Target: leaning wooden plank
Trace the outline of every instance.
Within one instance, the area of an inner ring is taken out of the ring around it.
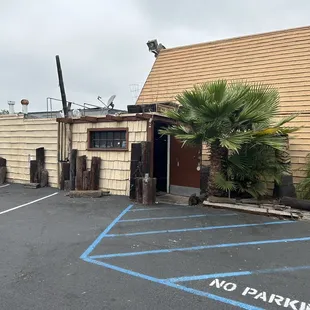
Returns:
[[[292,218],[299,219],[303,217],[302,213],[298,212],[290,211],[285,211],[275,210],[271,208],[264,208],[256,207],[249,205],[228,204],[220,203],[214,203],[206,201],[205,202],[204,200],[203,205],[215,208],[220,208],[233,210],[246,212],[251,213],[264,215],[268,215],[282,217],[288,217]]]
[[[89,190],[85,191],[70,191],[69,193],[69,197],[74,198],[99,198],[103,196],[108,196],[109,194],[109,192],[107,192],[99,190],[95,191]]]

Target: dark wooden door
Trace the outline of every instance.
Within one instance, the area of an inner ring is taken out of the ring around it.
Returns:
[[[182,146],[182,143],[175,138],[171,137],[170,152],[170,185],[173,186],[193,188],[200,189],[200,172],[196,169],[199,165],[199,156],[200,148],[196,147]]]

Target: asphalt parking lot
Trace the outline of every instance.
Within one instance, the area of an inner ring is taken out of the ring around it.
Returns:
[[[0,271],[1,282],[0,309],[192,309],[287,309],[310,310],[309,286],[310,278],[310,223],[286,220],[201,207],[159,205],[148,207],[131,205],[126,197],[106,197],[98,199],[72,199],[54,189],[26,189],[20,185],[0,186],[0,248],[1,252]]]

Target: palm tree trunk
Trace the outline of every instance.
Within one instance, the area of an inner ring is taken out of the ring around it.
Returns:
[[[210,172],[208,184],[208,196],[215,196],[220,197],[227,196],[227,195],[224,191],[217,188],[215,184],[216,174],[221,173],[226,176],[227,172],[223,164],[227,158],[228,154],[228,150],[227,149],[222,147],[217,143],[213,143],[211,146],[210,151]]]

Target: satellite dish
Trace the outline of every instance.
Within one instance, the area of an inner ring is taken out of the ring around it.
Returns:
[[[107,108],[111,108],[112,109],[114,108],[114,104],[113,102],[116,96],[117,95],[112,95],[108,100],[107,104],[105,103],[101,100],[101,96],[98,96],[97,99],[98,100]]]
[[[108,108],[110,105],[113,109],[114,107],[114,103],[113,102],[116,96],[117,95],[112,95],[108,100],[107,104]]]

